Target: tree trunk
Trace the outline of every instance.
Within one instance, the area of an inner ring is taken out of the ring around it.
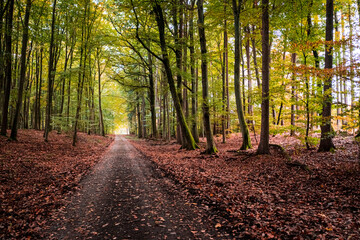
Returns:
[[[101,75],[102,75],[100,62],[99,49],[98,50],[98,57],[97,61],[98,73],[98,92],[99,116],[99,121],[100,135],[105,136],[104,126],[104,122],[102,109],[102,105],[101,92],[102,94],[101,85]]]
[[[192,0],[190,13],[189,26],[190,49],[190,61],[191,83],[192,88],[191,103],[191,108],[192,120],[191,127],[193,136],[196,143],[200,142],[199,141],[199,137],[197,121],[197,86],[196,82],[197,80],[195,68],[196,68],[195,64],[195,60],[194,31],[194,5],[195,1],[193,0]]]
[[[226,137],[228,126],[228,115],[229,115],[227,106],[228,98],[228,94],[227,96],[228,90],[228,45],[227,26],[227,22],[225,18],[224,23],[224,36],[223,34],[224,40],[223,58],[222,67],[222,88],[223,86],[222,93],[222,105],[223,114],[221,118],[222,128],[223,141],[221,142],[225,143],[226,141]],[[226,12],[227,0],[225,0],[224,9],[224,13],[226,17]]]
[[[257,151],[258,154],[270,154],[269,143],[269,92],[270,70],[270,53],[269,30],[269,0],[262,0],[262,88],[261,121],[261,127],[260,142]]]
[[[321,134],[321,138],[319,147],[318,152],[325,152],[329,151],[335,147],[332,140],[331,131],[331,110],[332,100],[331,96],[332,88],[332,73],[329,75],[325,81],[324,86],[324,91],[323,89],[324,94],[323,105],[322,117]],[[326,42],[328,43],[333,41],[333,13],[334,9],[333,0],[326,0]],[[332,69],[332,64],[333,60],[332,51],[333,48],[331,44],[325,44],[325,69]]]
[[[255,73],[257,84],[257,86],[260,90],[261,86],[260,78],[259,74],[259,70],[257,62],[257,57],[256,48],[255,37],[253,36],[255,33],[255,28],[253,25],[252,30],[252,35],[251,37],[253,57]]]
[[[155,86],[154,81],[153,66],[153,62],[152,57],[150,52],[148,52],[148,58],[149,76],[149,91],[150,105],[151,117],[152,133],[152,137],[157,139],[158,135],[156,123],[156,118],[155,99]]]
[[[138,138],[143,138],[143,133],[142,120],[140,107],[139,98],[136,100],[138,101],[137,104],[137,112],[138,128]]]
[[[142,96],[142,100],[141,98],[142,102],[141,104],[142,118],[143,133],[143,137],[145,138],[149,137],[147,135],[147,131],[146,114],[146,107],[145,98],[143,94]]]
[[[202,85],[203,107],[203,118],[206,138],[207,140],[207,146],[205,152],[209,154],[216,153],[217,151],[213,137],[212,130],[211,132],[210,110],[208,96],[208,74],[206,40],[205,34],[203,4],[203,0],[197,0],[198,12],[198,28],[200,40],[201,54],[202,64],[201,62],[202,76]]]
[[[89,2],[86,2],[85,5],[84,16],[82,28],[82,35],[79,65],[79,69],[77,91],[78,91],[77,98],[77,105],[75,119],[72,145],[75,146],[77,141],[78,122],[79,122],[81,108],[82,100],[83,88],[86,75],[86,67],[88,52],[88,43],[90,30],[90,26],[85,25],[90,24],[88,15],[90,10]]]
[[[4,41],[3,36],[4,21],[3,17],[6,10],[5,6],[4,5],[5,1],[1,0],[3,1],[0,1],[0,9],[1,13],[0,18],[0,69],[4,69],[5,70],[4,52],[3,41]],[[2,119],[2,111],[1,107],[3,106],[4,94],[5,83],[6,81],[5,76],[5,72],[4,71],[0,71],[0,119]]]
[[[233,6],[234,21],[235,21],[234,25],[235,29],[235,53],[234,76],[234,82],[235,92],[237,111],[240,126],[242,134],[243,141],[242,145],[240,149],[245,150],[251,148],[251,141],[249,131],[245,119],[242,102],[240,86],[240,47],[241,49],[240,42],[240,15],[242,0],[236,1],[237,0],[232,0]]]
[[[66,120],[68,128],[70,124],[69,125],[70,119],[70,110],[71,94],[71,84],[72,74],[70,70],[68,83],[67,90],[67,103],[66,118]],[[69,68],[72,69],[73,59],[73,52],[72,52],[70,61],[70,65]]]
[[[17,138],[17,134],[19,117],[22,103],[23,94],[23,90],[25,81],[26,69],[26,58],[27,54],[26,54],[28,42],[29,34],[28,35],[29,26],[30,12],[32,1],[33,0],[27,0],[26,5],[25,14],[24,25],[22,41],[21,58],[20,78],[16,107],[12,127],[10,139],[16,140]]]
[[[180,14],[178,14],[178,7],[179,8],[183,9],[182,8],[180,1],[182,0],[175,0],[174,3],[172,11],[173,11],[172,15],[173,15],[174,37],[175,47],[176,63],[177,70],[176,68],[177,91],[178,97],[181,105],[183,104],[182,99],[182,76],[181,72],[182,68],[182,20],[182,13],[181,15],[182,10],[180,10]],[[183,144],[184,139],[183,135],[181,131],[181,127],[177,124],[177,141],[179,144]],[[180,23],[178,23],[178,15],[180,19]]]
[[[56,6],[57,0],[54,0],[53,5],[52,20],[51,31],[51,35],[49,51],[49,56],[48,77],[48,88],[47,103],[46,112],[45,127],[45,131],[44,136],[46,143],[48,140],[48,136],[50,131],[51,125],[52,100],[53,92],[53,85],[55,73],[53,68],[54,62],[54,37],[55,31],[56,11]]]
[[[5,40],[5,77],[6,81],[5,83],[4,98],[2,114],[1,132],[0,134],[5,136],[7,134],[8,116],[8,109],[10,97],[10,93],[12,81],[12,40],[13,20],[14,4],[14,0],[9,0],[9,5],[6,13],[6,17]]]
[[[246,37],[246,52],[247,68],[248,86],[248,113],[252,118],[253,112],[253,108],[251,94],[252,96],[252,82],[250,64],[250,27],[246,27],[245,30],[246,30],[245,32],[247,36]],[[250,123],[252,120],[249,121],[249,122]]]
[[[291,107],[291,125],[290,136],[294,136],[295,134],[295,109],[296,111],[295,103],[294,103],[296,99],[295,98],[295,83],[296,77],[295,70],[293,70],[292,78],[291,93],[291,98],[292,102]],[[292,67],[295,68],[296,64],[296,53],[292,53],[291,57]]]

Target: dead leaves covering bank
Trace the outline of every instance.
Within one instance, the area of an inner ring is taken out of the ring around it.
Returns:
[[[178,145],[173,142],[169,144],[157,141],[132,140],[133,145],[154,161],[163,170],[165,175],[171,178],[187,190],[187,197],[208,209],[216,230],[229,232],[234,238],[256,239],[358,239],[360,235],[360,170],[357,161],[357,147],[353,142],[353,137],[334,139],[338,149],[335,153],[318,153],[314,150],[308,152],[293,138],[281,136],[271,139],[272,143],[281,144],[290,154],[292,159],[302,164],[287,164],[286,160],[277,149],[272,149],[270,156],[255,156],[256,143],[253,142],[254,149],[247,152],[236,152],[242,142],[238,135],[233,135],[226,144],[216,143],[220,153],[216,155],[201,155],[200,150],[192,151],[180,150]]]
[[[65,195],[76,189],[77,184],[88,170],[97,163],[113,139],[96,136],[89,136],[80,132],[77,147],[72,147],[72,137],[64,134],[58,134],[54,131],[50,134],[49,142],[43,142],[43,131],[27,130],[20,130],[18,142],[8,141],[6,137],[0,137],[0,199],[1,205],[0,212],[0,239],[19,239],[26,238],[30,239],[38,237],[37,233],[46,222],[51,211],[61,206]]]

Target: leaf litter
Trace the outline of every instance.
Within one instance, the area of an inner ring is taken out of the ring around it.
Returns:
[[[319,153],[314,150],[305,150],[296,138],[280,135],[270,138],[270,142],[284,147],[295,164],[291,164],[277,148],[271,148],[271,154],[260,156],[255,154],[257,145],[253,138],[253,149],[246,151],[237,151],[241,142],[240,134],[232,134],[225,144],[221,143],[221,137],[216,138],[219,153],[212,155],[202,155],[201,150],[189,151],[183,150],[173,141],[167,143],[153,140],[131,140],[133,145],[158,166],[164,176],[169,177],[184,189],[184,197],[196,203],[208,211],[214,227],[217,231],[224,231],[234,238],[249,239],[354,239],[360,238],[360,165],[357,159],[358,149],[352,137],[338,138],[334,139],[337,150],[333,153]],[[200,145],[204,148],[205,144],[203,139]]]
[[[43,137],[43,132],[34,130],[19,130],[18,141],[8,141],[7,137],[0,136],[0,199],[1,203],[0,212],[0,239],[20,239],[25,238],[30,239],[39,237],[38,233],[47,222],[52,211],[59,208],[65,204],[63,200],[66,195],[70,194],[77,189],[78,184],[85,174],[99,161],[109,145],[113,142],[113,137],[104,137],[89,135],[82,133],[78,133],[78,142],[76,147],[72,147],[72,136],[65,134],[58,134],[54,131],[50,132],[49,142],[44,142]]]

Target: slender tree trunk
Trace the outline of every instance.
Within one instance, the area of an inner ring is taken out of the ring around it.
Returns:
[[[29,34],[28,35],[29,26],[30,12],[32,1],[33,0],[27,0],[26,5],[24,24],[23,36],[22,39],[21,60],[20,77],[19,82],[20,80],[19,86],[17,100],[12,129],[10,138],[14,140],[18,139],[17,138],[18,124],[19,118],[22,102],[23,94],[23,90],[25,81],[26,69],[26,58],[27,54],[26,54],[28,42]]]
[[[139,98],[138,100],[137,107],[137,111],[138,127],[138,138],[143,138],[143,133],[142,120],[140,107]]]
[[[174,0],[173,11],[173,15],[174,37],[175,45],[176,65],[177,69],[176,70],[177,90],[178,98],[180,102],[180,103],[182,107],[183,102],[182,95],[182,75],[181,73],[182,67],[182,23],[183,25],[182,18],[182,5],[182,0]],[[177,141],[179,144],[183,144],[184,139],[183,135],[181,131],[181,127],[177,124]],[[178,15],[179,15],[180,24],[178,21]],[[180,13],[178,14],[178,10],[180,7]]]
[[[203,0],[197,0],[198,14],[198,28],[200,40],[201,54],[202,64],[201,62],[202,76],[202,85],[203,107],[203,118],[206,138],[207,140],[207,146],[205,152],[209,154],[216,153],[217,151],[213,137],[211,129],[210,110],[208,96],[208,69],[207,56],[206,39],[205,34],[203,4]]]
[[[255,37],[253,36],[255,33],[255,28],[256,27],[252,26],[252,33],[253,33],[251,37],[252,47],[253,57],[255,73],[257,84],[257,86],[260,90],[261,86],[260,78],[259,74],[259,70],[257,62],[257,57],[256,48]]]
[[[225,18],[224,23],[224,36],[223,34],[224,40],[223,58],[222,67],[222,85],[223,89],[222,94],[222,107],[223,113],[221,118],[222,128],[223,141],[221,142],[225,143],[226,141],[226,137],[228,126],[228,115],[229,115],[227,107],[228,97],[227,95],[228,91],[228,45],[227,26],[227,22]],[[224,13],[226,17],[226,12],[227,0],[225,0],[224,9]]]
[[[69,76],[67,90],[67,101],[66,118],[67,126],[69,126],[70,118],[70,111],[71,95],[71,86],[72,74],[70,70]],[[69,68],[72,69],[73,59],[73,54],[72,52],[70,60],[70,64]]]
[[[355,104],[356,99],[355,92],[354,71],[353,46],[353,32],[352,17],[351,19],[352,14],[351,7],[352,3],[349,3],[348,7],[349,25],[349,47],[350,75],[349,77],[351,89],[350,91],[351,97],[351,117],[355,123],[356,116],[354,111],[356,107],[356,102]],[[358,120],[358,123],[353,125],[353,135],[355,132],[355,128],[360,126],[360,122]]]
[[[73,140],[72,145],[75,146],[77,141],[78,122],[79,122],[81,108],[82,102],[83,87],[84,85],[86,74],[86,67],[88,52],[88,43],[90,31],[90,26],[86,24],[89,24],[89,16],[88,16],[90,9],[90,3],[86,1],[85,5],[84,16],[82,30],[82,37],[81,44],[80,57],[79,68],[78,81],[78,85],[77,92],[78,90],[77,99],[77,105],[75,119],[74,127]]]
[[[5,1],[1,0],[3,1],[0,1],[0,9],[1,13],[0,18],[0,69],[4,69],[5,70],[4,48],[3,45],[4,41],[3,37],[3,33],[4,21],[3,17],[6,10],[4,5]],[[0,119],[2,119],[2,111],[3,109],[1,107],[3,106],[4,96],[5,85],[6,85],[5,73],[6,72],[1,70],[0,73]]]
[[[6,80],[5,85],[4,98],[2,115],[1,132],[0,134],[5,136],[7,134],[8,116],[8,109],[10,97],[10,93],[12,81],[12,40],[13,20],[14,4],[14,0],[9,0],[9,5],[6,13],[6,17],[5,40],[5,78]]]
[[[332,100],[331,96],[332,88],[332,72],[327,77],[327,78],[324,84],[324,91],[323,89],[324,95],[322,116],[321,135],[320,145],[318,151],[321,152],[325,152],[329,151],[335,147],[332,140],[331,131],[331,110]],[[328,43],[333,41],[333,15],[334,9],[333,0],[326,0],[326,42]],[[333,49],[332,45],[326,44],[325,47],[325,69],[331,70],[333,61],[332,50]]]
[[[147,135],[147,131],[146,114],[146,107],[145,98],[143,94],[141,99],[142,103],[141,101],[142,120],[143,132],[143,137],[145,138],[149,137]]]
[[[101,96],[102,92],[101,87],[101,78],[102,74],[101,70],[100,59],[99,53],[98,54],[97,64],[98,72],[98,92],[99,116],[99,121],[100,135],[105,136],[104,126],[104,122],[102,108],[102,100]],[[97,50],[99,51],[99,49]]]
[[[34,126],[33,124],[34,129],[39,129],[39,115],[40,115],[38,110],[39,92],[39,54],[38,50],[36,50],[35,63],[36,61],[35,72],[36,70],[35,77],[35,94],[34,111]]]
[[[188,54],[187,47],[188,49],[187,43],[188,33],[187,29],[188,19],[187,11],[184,11],[184,15],[183,32],[183,38],[182,42],[183,50],[183,58],[182,71],[185,75],[187,73],[188,65]],[[189,88],[185,87],[183,89],[183,108],[186,120],[190,119],[189,118],[189,110],[188,93],[188,89]],[[188,86],[187,77],[184,77],[183,80],[185,86]]]
[[[270,154],[269,143],[269,92],[270,70],[270,53],[269,30],[269,0],[262,0],[262,88],[261,121],[261,129],[260,142],[257,151],[258,154]]]
[[[290,136],[294,136],[295,134],[295,109],[296,111],[295,104],[295,90],[296,86],[295,83],[296,77],[295,70],[293,70],[292,78],[291,91],[291,98],[292,102],[291,107],[291,125]],[[292,53],[291,57],[292,67],[295,68],[296,64],[296,53]]]
[[[310,111],[309,107],[310,95],[309,82],[307,70],[305,70],[306,72],[304,76],[305,78],[305,100],[306,119],[306,126],[305,141],[306,147],[309,151],[310,147],[309,140],[308,141],[309,136],[310,124]],[[304,52],[304,65],[306,69],[307,67],[307,54],[306,56]]]
[[[157,139],[158,135],[156,123],[156,118],[155,99],[155,86],[154,81],[153,66],[153,62],[152,57],[150,52],[148,52],[148,58],[149,76],[149,91],[150,105],[151,117],[152,133],[152,137]]]
[[[199,137],[197,121],[197,92],[196,81],[197,81],[195,69],[195,58],[194,27],[194,6],[195,2],[196,1],[192,0],[190,13],[189,26],[190,49],[190,70],[191,74],[192,94],[191,98],[192,122],[191,127],[193,136],[196,143],[200,142],[199,141]]]
[[[240,15],[242,0],[238,0],[238,3],[236,0],[232,0],[233,6],[234,21],[235,33],[235,53],[234,76],[234,80],[235,94],[237,110],[243,141],[242,145],[240,149],[245,150],[251,148],[251,141],[249,131],[245,119],[242,102],[240,86],[240,47],[241,49],[240,42]]]
[[[46,143],[48,140],[48,136],[50,131],[51,125],[51,117],[53,89],[53,85],[55,73],[53,68],[54,60],[54,37],[55,31],[56,11],[56,6],[57,0],[54,0],[53,5],[52,19],[51,32],[51,36],[49,52],[49,57],[48,78],[48,88],[47,103],[46,112],[45,127],[45,131],[44,136]]]
[[[250,27],[246,27],[245,32],[247,36],[246,37],[246,52],[247,68],[248,86],[248,113],[252,118],[253,113],[253,109],[252,100],[251,95],[252,97],[252,82],[250,64]],[[249,122],[250,123],[252,120],[249,121]]]

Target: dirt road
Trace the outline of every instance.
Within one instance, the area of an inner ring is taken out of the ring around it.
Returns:
[[[206,220],[206,212],[202,209],[182,198],[179,189],[169,179],[161,177],[151,161],[147,160],[122,136],[117,136],[115,141],[104,158],[82,182],[79,190],[72,197],[68,206],[53,214],[53,222],[46,233],[46,238],[55,239],[184,239],[220,239],[214,232],[214,228]]]

